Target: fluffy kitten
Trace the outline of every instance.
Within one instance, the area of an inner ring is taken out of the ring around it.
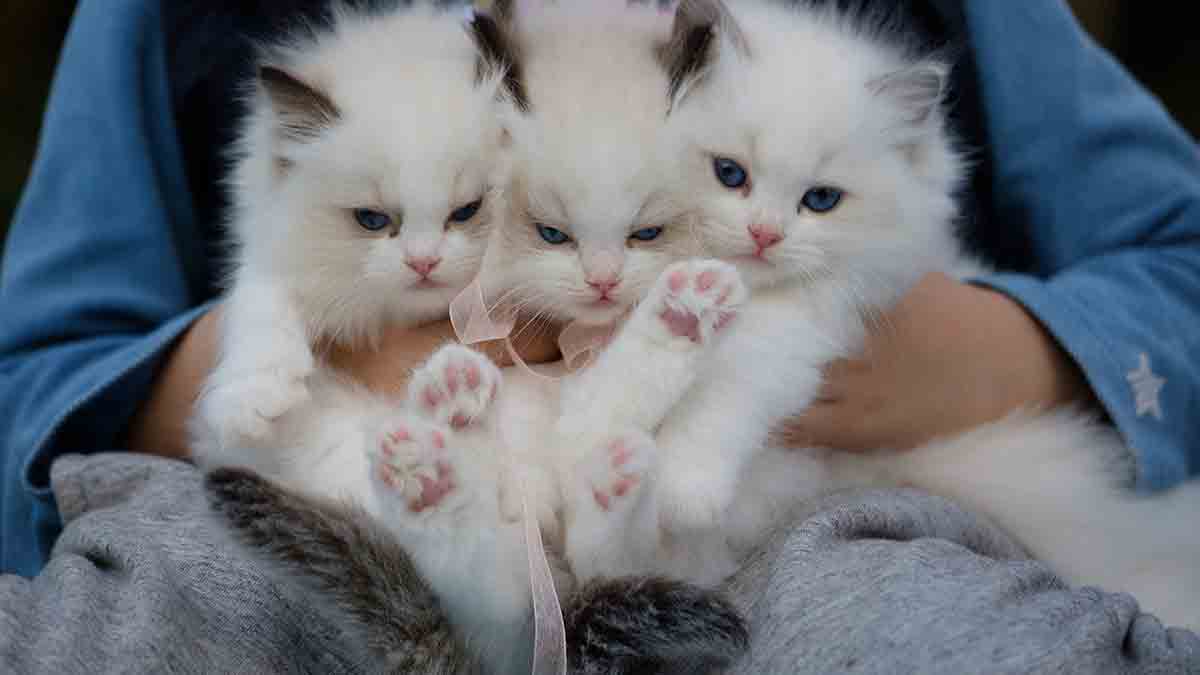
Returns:
[[[672,127],[685,137],[681,179],[702,215],[695,228],[708,251],[735,265],[752,292],[750,299],[681,404],[672,410],[656,437],[660,458],[657,490],[659,517],[668,532],[725,531],[735,549],[741,534],[753,535],[794,498],[853,484],[912,485],[968,503],[994,519],[1070,581],[1130,592],[1169,624],[1200,626],[1200,546],[1187,534],[1200,508],[1200,485],[1194,482],[1162,496],[1138,497],[1127,486],[1131,454],[1114,431],[1070,410],[1013,417],[952,439],[894,455],[766,450],[769,429],[813,399],[823,364],[859,346],[866,317],[886,309],[927,271],[955,272],[972,266],[959,252],[953,231],[954,193],[964,170],[947,133],[942,104],[948,69],[944,62],[911,54],[886,25],[833,10],[766,0],[746,0],[726,7],[718,0],[685,0],[680,14],[682,42],[702,46],[688,71],[674,79]],[[710,561],[675,555],[692,577]]]
[[[329,29],[316,29],[264,52],[237,152],[232,184],[234,207],[229,226],[235,248],[231,285],[224,302],[220,362],[206,383],[193,423],[193,453],[201,465],[249,465],[281,480],[333,494],[341,490],[364,492],[366,468],[360,454],[364,411],[389,405],[340,382],[315,360],[314,350],[333,342],[368,346],[384,325],[409,325],[446,316],[449,302],[476,274],[495,212],[491,192],[503,136],[496,114],[509,64],[493,22],[485,18],[465,22],[462,12],[423,3],[398,3],[395,10],[368,13],[334,5]]]
[[[506,395],[499,403],[502,418],[537,421],[521,427],[505,424],[509,448],[538,447],[544,455],[528,459],[523,483],[540,510],[540,521],[552,539],[560,539],[574,573],[582,578],[621,572],[593,549],[603,541],[618,558],[627,555],[610,513],[637,507],[654,454],[648,437],[686,389],[713,333],[730,317],[744,296],[730,266],[710,261],[682,264],[702,251],[690,225],[692,210],[669,188],[679,152],[666,130],[670,76],[685,53],[671,43],[671,15],[651,5],[619,7],[577,0],[532,8],[507,24],[521,50],[529,109],[511,114],[505,123],[512,136],[505,194],[506,216],[495,232],[480,274],[484,295],[495,304],[523,309],[536,316],[574,324],[567,330],[610,325],[630,315],[621,332],[589,368],[552,386],[517,371],[506,375]],[[639,371],[637,392],[630,392],[625,379],[633,368]],[[537,399],[539,413],[521,402]],[[670,275],[663,272],[673,263],[681,263]]]

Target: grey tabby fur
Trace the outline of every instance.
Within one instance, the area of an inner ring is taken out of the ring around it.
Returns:
[[[206,486],[212,508],[230,526],[240,540],[286,577],[298,580],[327,601],[347,620],[347,632],[362,639],[378,659],[371,672],[470,675],[485,672],[455,633],[433,593],[417,573],[398,541],[363,511],[345,505],[295,494],[246,469],[218,469],[207,476]],[[732,666],[745,650],[749,634],[739,612],[718,592],[661,578],[638,577],[595,581],[565,599],[563,611],[567,636],[569,671],[573,675],[651,675],[657,673],[719,673]]]

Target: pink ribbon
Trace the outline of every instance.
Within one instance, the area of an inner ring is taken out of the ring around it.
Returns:
[[[558,378],[543,375],[533,370],[515,350],[510,337],[516,325],[516,317],[511,315],[494,318],[492,314],[503,314],[504,310],[498,307],[488,308],[485,301],[482,286],[477,278],[457,295],[450,305],[450,318],[454,332],[461,343],[468,346],[482,342],[503,340],[510,356],[518,367],[540,378],[554,380]],[[611,340],[621,321],[617,321],[611,324],[596,326],[572,322],[565,327],[558,339],[558,345],[568,370],[572,372],[585,368]]]
[[[523,490],[522,505],[534,617],[534,647],[532,669],[532,675],[566,675],[567,663],[564,622],[552,574],[546,557],[538,523],[531,515]]]
[[[522,488],[522,513],[529,571],[532,605],[534,616],[534,644],[532,675],[566,675],[567,664],[564,622],[552,574],[537,521],[530,513],[526,495],[528,491]],[[496,340],[504,340],[507,349],[514,362],[527,371],[539,377],[546,378],[531,369],[513,347],[510,336],[515,325],[515,317],[508,316],[501,320],[494,319],[485,302],[481,285],[477,278],[453,300],[450,306],[450,317],[453,328],[460,342],[467,345]]]

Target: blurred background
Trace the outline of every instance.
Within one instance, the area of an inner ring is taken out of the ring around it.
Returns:
[[[45,99],[59,48],[76,2],[65,0],[0,0],[0,137],[0,241],[7,230],[34,152]],[[1194,31],[1194,24],[1184,14],[1192,3],[1142,2],[1135,0],[1071,0],[1071,4],[1086,27],[1165,103],[1194,136],[1200,136],[1200,39]]]

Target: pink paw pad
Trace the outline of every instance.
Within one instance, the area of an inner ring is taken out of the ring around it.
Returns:
[[[672,335],[679,337],[686,337],[695,342],[699,342],[701,338],[699,324],[699,318],[695,315],[668,308],[662,311],[660,317]]]
[[[390,491],[396,493],[411,513],[421,513],[439,505],[457,488],[458,482],[454,468],[444,453],[446,446],[446,436],[437,429],[421,431],[402,424],[385,432],[379,438],[377,454],[373,458],[373,471],[376,478]]]
[[[605,511],[611,510],[614,498],[626,496],[630,491],[640,483],[640,476],[635,472],[626,471],[626,467],[630,464],[635,455],[634,449],[624,439],[619,439],[612,442],[608,447],[609,463],[613,474],[608,481],[601,481],[607,484],[593,489],[593,496],[598,506]]]
[[[671,291],[678,294],[684,290],[688,282],[688,276],[683,270],[676,270],[669,276],[668,285]]]
[[[494,400],[498,390],[499,372],[483,355],[461,346],[453,345],[443,348],[431,358],[429,363],[414,374],[410,398],[423,413],[454,429],[464,429],[480,419]]]
[[[449,464],[444,461],[435,462],[436,478],[431,478],[424,475],[418,475],[417,479],[422,487],[419,495],[410,498],[408,503],[410,511],[417,513],[436,506],[457,487],[454,473]]]
[[[663,307],[658,311],[658,317],[672,336],[686,338],[695,343],[701,343],[711,335],[728,325],[735,315],[737,304],[741,301],[744,291],[735,268],[716,261],[694,261],[678,264],[666,273],[666,290]]]
[[[434,410],[440,406],[445,399],[437,388],[433,385],[428,385],[423,392],[423,401],[427,409]]]
[[[384,434],[379,443],[379,449],[382,455],[387,458],[394,458],[398,453],[401,445],[412,441],[412,435],[406,427],[401,426],[396,428],[391,431]]]

